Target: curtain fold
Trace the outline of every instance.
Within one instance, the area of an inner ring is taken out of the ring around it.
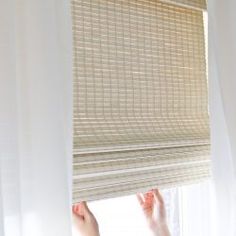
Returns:
[[[0,182],[0,235],[5,236],[71,236],[71,222],[70,218],[71,200],[71,183],[72,129],[72,77],[71,24],[70,7],[68,1],[56,1],[52,0],[46,1],[18,1],[10,0],[8,1],[1,1],[0,6],[1,25],[0,29],[1,39],[0,45],[1,49],[0,61],[1,66],[0,73],[1,84],[0,89]]]
[[[216,235],[225,235],[232,236],[236,235],[236,185],[236,128],[235,124],[236,118],[235,94],[236,86],[236,71],[235,67],[236,51],[236,30],[235,23],[236,17],[235,12],[236,6],[236,2],[232,0],[221,1],[219,0],[209,0],[208,15],[209,13],[209,75],[210,101],[212,132],[212,149],[213,171],[216,199],[217,212]]]

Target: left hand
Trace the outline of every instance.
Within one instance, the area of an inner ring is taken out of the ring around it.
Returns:
[[[92,213],[89,209],[86,202],[82,202],[73,206],[72,210],[73,214],[73,220],[76,228],[80,234],[82,236],[99,236],[99,228],[96,219]]]

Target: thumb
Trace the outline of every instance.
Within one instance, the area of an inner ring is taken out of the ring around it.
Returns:
[[[153,189],[155,190],[152,190],[155,201],[161,206],[164,206],[164,202],[163,198],[158,189]]]
[[[166,216],[165,205],[163,198],[158,189],[154,189],[156,190],[153,190],[153,193],[155,201],[158,207],[159,214],[162,220],[166,220]]]
[[[89,208],[88,207],[87,203],[84,201],[80,203],[81,207],[81,211],[82,211],[84,216],[87,216],[92,215],[92,214]]]

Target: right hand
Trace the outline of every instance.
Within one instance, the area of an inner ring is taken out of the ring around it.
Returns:
[[[166,213],[165,208],[164,201],[160,193],[157,189],[156,189],[144,194],[137,194],[137,196],[138,200],[146,218],[148,224],[151,230],[155,236],[170,236],[170,233],[167,225],[166,218]]]

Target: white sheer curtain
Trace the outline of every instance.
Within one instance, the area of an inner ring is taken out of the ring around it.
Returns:
[[[71,95],[72,90],[71,59],[71,29],[69,1],[45,0],[9,0],[0,2],[0,66],[0,77],[1,81],[0,94],[0,235],[9,236],[65,236],[70,235],[70,181],[70,177],[71,137],[72,104]],[[209,65],[210,107],[211,111],[213,158],[213,170],[215,181],[219,221],[218,225],[218,235],[232,236],[236,235],[236,130],[236,91],[236,16],[235,12],[236,4],[235,0],[209,0]]]
[[[215,225],[217,229],[215,235],[223,235],[232,236],[236,235],[236,149],[236,64],[236,16],[235,12],[236,8],[236,0],[208,0],[209,27],[209,75],[210,101],[212,132],[212,144],[213,170],[216,193],[216,201],[218,221]]]
[[[70,181],[72,148],[72,108],[71,29],[69,1],[45,0],[9,0],[0,2],[0,77],[1,81],[0,90],[0,226],[0,236],[66,236],[71,235],[70,204]]]

